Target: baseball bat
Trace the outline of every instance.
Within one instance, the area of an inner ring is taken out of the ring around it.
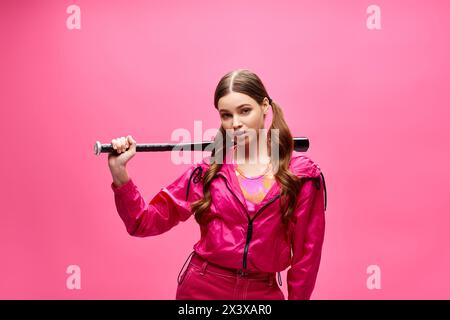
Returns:
[[[200,142],[176,143],[154,143],[136,144],[136,152],[153,152],[172,151],[176,146],[179,151],[200,151],[204,151],[208,145],[212,144],[215,141],[204,141]],[[306,137],[293,137],[294,145],[294,150],[300,152],[306,152],[309,147],[309,139]],[[99,141],[96,141],[94,147],[94,154],[98,155],[101,153],[116,153],[116,150],[114,150],[112,144],[103,144]]]

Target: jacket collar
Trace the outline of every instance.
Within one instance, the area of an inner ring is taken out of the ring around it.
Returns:
[[[289,170],[304,180],[311,179],[316,181],[316,187],[320,189],[320,178],[321,176],[325,187],[325,183],[323,175],[320,170],[320,168],[308,157],[293,151],[289,166]],[[230,189],[235,194],[242,204],[248,211],[248,208],[246,204],[245,197],[242,191],[237,177],[235,171],[235,164],[227,158],[217,174],[225,179],[225,181]],[[278,181],[275,181],[263,200],[255,206],[255,210],[258,210],[265,205],[281,195],[281,189]],[[203,157],[202,165],[206,171],[211,161],[211,156]],[[326,188],[325,190],[325,209],[326,207],[327,200],[326,193]]]

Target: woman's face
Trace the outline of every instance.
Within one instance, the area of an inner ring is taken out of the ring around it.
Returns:
[[[222,127],[226,130],[233,132],[237,132],[242,131],[247,133],[243,135],[234,137],[236,143],[241,144],[248,144],[259,135],[259,129],[264,128],[264,117],[268,110],[269,106],[267,97],[266,99],[265,97],[261,106],[252,98],[248,95],[236,92],[232,92],[219,99],[218,104],[218,109],[221,121]]]

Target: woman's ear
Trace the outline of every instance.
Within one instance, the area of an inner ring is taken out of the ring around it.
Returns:
[[[267,114],[270,104],[268,98],[266,97],[265,96],[263,106],[264,114]]]

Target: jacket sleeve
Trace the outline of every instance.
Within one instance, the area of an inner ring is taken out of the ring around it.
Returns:
[[[287,271],[288,294],[288,300],[309,300],[314,288],[321,258],[322,245],[324,240],[325,222],[325,213],[326,205],[324,202],[324,190],[325,186],[323,174],[321,172],[319,176],[307,179],[304,183],[300,195],[299,203],[294,214],[296,220],[292,236],[292,257],[291,268]]]
[[[192,214],[190,207],[190,203],[200,199],[203,195],[201,179],[202,167],[193,165],[174,181],[170,184],[162,189],[153,197],[149,203],[145,201],[131,177],[124,185],[118,187],[112,182],[111,187],[114,193],[115,204],[118,213],[125,225],[128,233],[133,236],[140,237],[152,236],[161,234],[169,230],[181,221],[186,221]]]

